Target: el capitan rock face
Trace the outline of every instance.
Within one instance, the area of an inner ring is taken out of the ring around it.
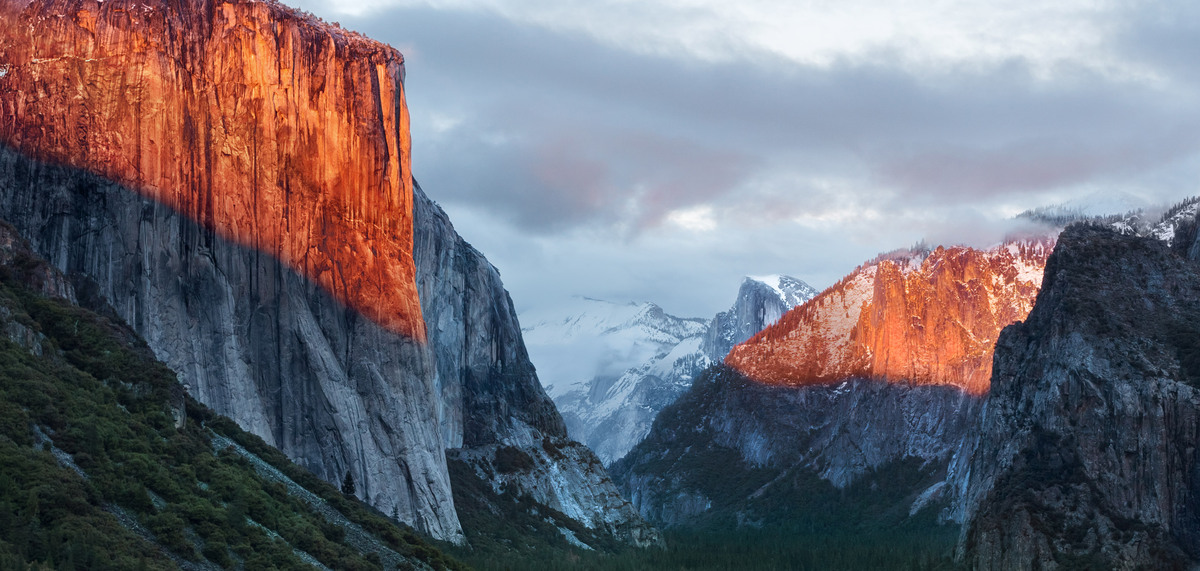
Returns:
[[[495,268],[455,233],[444,213],[421,194],[417,199],[408,169],[408,128],[402,88],[403,64],[398,52],[267,1],[192,2],[108,0],[104,2],[0,2],[0,218],[9,220],[37,252],[70,277],[82,303],[128,321],[196,398],[236,421],[327,481],[338,483],[350,471],[359,497],[436,538],[464,540],[451,490],[447,448],[496,486],[514,486],[586,525],[634,543],[655,542],[656,535],[621,497],[590,451],[569,441],[526,356],[515,314]],[[536,457],[530,472],[495,478],[493,456],[504,446],[521,446]]]
[[[1002,328],[1024,318],[1030,310],[1040,285],[1045,260],[1054,246],[1051,239],[1011,242],[987,251],[964,247],[938,248],[931,252],[903,252],[884,256],[855,270],[847,277],[731,351],[724,362],[750,378],[767,384],[796,386],[835,383],[851,378],[892,379],[920,385],[953,385],[976,395],[987,393],[991,370],[992,348]]]
[[[425,334],[412,259],[412,191],[408,118],[403,89],[404,62],[397,50],[307,17],[272,1],[230,0],[147,2],[136,0],[35,0],[31,3],[6,1],[0,11],[0,142],[36,159],[86,169],[167,206],[223,238],[274,257],[384,328],[422,341]]]
[[[79,1],[0,3],[0,217],[9,220],[42,256],[73,279],[82,301],[98,309],[106,305],[137,330],[196,398],[230,417],[327,481],[338,482],[350,471],[363,499],[434,537],[461,540],[438,419],[433,353],[426,343],[412,260],[412,202],[400,54],[271,2]]]

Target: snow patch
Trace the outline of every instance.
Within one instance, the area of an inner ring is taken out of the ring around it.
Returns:
[[[590,551],[594,550],[594,548],[578,539],[574,532],[572,530],[558,526],[551,518],[547,518],[543,520],[555,526],[568,543],[576,547]]]
[[[941,497],[941,493],[946,486],[946,482],[942,481],[934,484],[921,493],[911,506],[909,516],[913,516],[933,501]]]
[[[785,295],[781,285],[782,276],[778,274],[770,274],[772,275],[752,276],[747,276],[747,278],[764,284],[777,292],[782,299]]]
[[[8,64],[0,64],[0,78],[2,78],[9,74],[10,68]]]

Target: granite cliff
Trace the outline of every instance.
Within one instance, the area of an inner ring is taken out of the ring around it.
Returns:
[[[0,80],[0,216],[12,222],[43,256],[82,284],[76,289],[106,302],[139,332],[193,395],[331,482],[351,472],[363,498],[438,538],[460,538],[437,420],[432,354],[426,346],[411,254],[411,189],[400,55],[395,51],[324,24],[272,2],[77,1],[5,3],[0,11],[0,58],[8,70]]]
[[[739,526],[770,518],[779,511],[759,498],[787,496],[812,487],[811,477],[845,491],[865,477],[896,471],[894,481],[906,483],[894,489],[887,512],[915,513],[935,506],[940,518],[952,517],[953,487],[946,478],[959,450],[969,441],[990,377],[991,345],[1003,327],[1026,316],[1040,285],[1042,266],[1054,243],[1049,238],[1014,241],[986,251],[963,247],[897,251],[872,260],[731,350],[722,365],[703,375],[685,396],[660,414],[648,437],[613,468],[614,477],[645,518],[666,525],[693,525],[728,517]],[[742,482],[732,487],[713,486],[713,482]]]
[[[112,315],[100,315],[79,306],[69,278],[37,256],[11,226],[0,221],[0,419],[0,568],[204,570],[242,568],[426,570],[464,568],[407,528],[390,521],[289,461],[279,452],[188,396],[173,374],[129,326]]]
[[[2,2],[0,15],[0,217],[9,220],[40,254],[68,276],[82,303],[128,321],[194,396],[332,483],[351,473],[360,498],[437,538],[463,541],[446,454],[467,459],[492,487],[516,487],[582,523],[635,542],[657,539],[624,502],[589,450],[567,440],[561,419],[541,388],[524,351],[516,318],[495,268],[454,233],[444,214],[414,189],[411,179],[403,61],[399,52],[270,1],[70,1]],[[499,448],[521,446],[535,461],[524,474],[493,470]]]
[[[272,256],[383,327],[419,340],[424,336],[412,260],[412,192],[408,119],[403,89],[404,61],[399,51],[305,16],[273,1],[219,0],[176,2],[125,0],[37,0],[5,3],[0,8],[0,63],[6,71],[0,79],[0,141],[30,157],[89,170],[170,208],[225,239]]]
[[[1057,249],[1048,261],[1042,290],[1028,319],[1004,330],[996,347],[992,387],[973,448],[963,453],[969,461],[959,475],[967,520],[960,548],[968,564],[978,569],[1059,568],[1190,568],[1200,559],[1200,460],[1195,453],[1200,442],[1200,328],[1200,265],[1196,262],[1195,223],[1173,232],[1175,253],[1162,241],[1122,234],[1089,224],[1070,227],[1061,235]]]
[[[436,383],[440,396],[440,424],[451,461],[460,463],[498,495],[505,490],[526,496],[594,530],[634,545],[658,544],[658,533],[646,525],[620,494],[593,451],[569,438],[564,421],[541,385],[527,352],[515,310],[496,268],[455,232],[447,215],[416,186],[415,200],[417,280],[437,369]],[[465,488],[462,481],[455,481],[455,488]]]
[[[837,383],[850,378],[894,379],[911,383],[956,386],[976,395],[986,393],[991,370],[991,349],[1002,328],[1027,316],[1038,290],[1045,260],[1054,246],[1051,238],[1010,242],[987,251],[965,247],[937,248],[931,251],[897,251],[859,267],[842,280],[731,351],[725,362],[749,377],[765,383],[791,386]]]
[[[748,340],[761,331],[779,321],[785,314],[821,293],[803,281],[787,275],[744,277],[734,303],[729,310],[717,314],[710,323],[701,347],[702,352],[715,362],[722,361],[735,346]]]

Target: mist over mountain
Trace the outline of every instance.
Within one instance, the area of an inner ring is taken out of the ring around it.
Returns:
[[[571,436],[593,448],[607,466],[623,456],[646,435],[657,413],[684,393],[703,370],[723,359],[731,348],[779,319],[784,313],[815,295],[815,290],[795,277],[774,275],[744,278],[733,306],[709,320],[672,317],[653,303],[619,304],[583,298],[564,316],[560,310],[551,315],[525,314],[525,338],[546,390],[561,411]]]
[[[0,569],[841,569],[1187,569],[1200,565],[1200,289],[1200,198],[1177,199],[1194,186],[1195,63],[1185,58],[1195,14],[1159,6],[993,10],[956,4],[883,10],[869,2],[846,7],[644,3],[627,6],[355,3],[348,18],[402,50],[274,0],[14,0],[0,3],[0,511]],[[635,303],[584,298],[553,304],[568,289]],[[1008,18],[1027,21],[1049,35],[1018,34]],[[872,13],[882,36],[864,35],[858,19]],[[311,0],[312,9],[339,12],[340,0]],[[706,308],[691,317],[667,313],[674,307]],[[735,293],[716,286],[746,273]],[[788,41],[739,36],[742,27]],[[932,42],[930,26],[954,33]]]

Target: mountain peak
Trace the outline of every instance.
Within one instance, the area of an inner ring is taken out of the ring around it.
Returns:
[[[803,305],[784,315],[779,322],[732,349],[725,362],[752,379],[769,384],[790,385],[823,384],[854,378],[877,378],[925,384],[949,384],[976,394],[986,392],[990,375],[991,348],[1002,328],[1027,316],[1041,283],[1041,273],[1054,241],[1049,238],[1006,243],[986,251],[962,246],[897,251],[877,257]]]

